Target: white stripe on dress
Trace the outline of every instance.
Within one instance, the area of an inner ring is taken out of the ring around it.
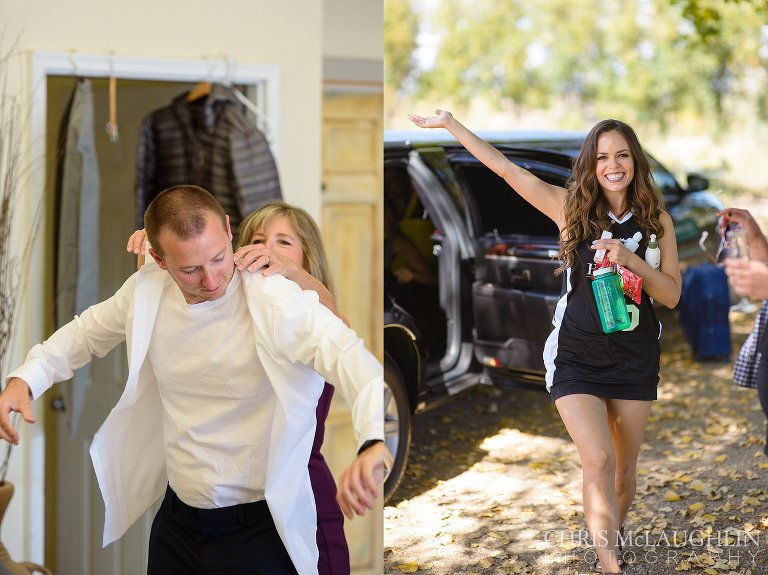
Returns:
[[[566,293],[558,300],[552,321],[554,328],[546,340],[543,356],[546,372],[545,378],[547,391],[550,391],[552,387],[555,369],[555,359],[557,355],[560,326],[562,322],[566,308],[568,295],[572,289],[571,282],[571,268],[566,269]]]

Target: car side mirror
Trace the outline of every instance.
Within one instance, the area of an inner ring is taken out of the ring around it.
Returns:
[[[687,175],[687,192],[696,192],[705,190],[709,188],[709,179],[699,174],[692,173]]]

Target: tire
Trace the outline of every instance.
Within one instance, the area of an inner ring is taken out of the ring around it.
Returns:
[[[385,442],[395,462],[384,484],[384,503],[393,495],[401,481],[405,471],[410,447],[412,422],[410,403],[404,380],[394,360],[385,353],[384,370],[384,414]]]

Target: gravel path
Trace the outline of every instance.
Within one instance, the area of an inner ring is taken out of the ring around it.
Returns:
[[[435,575],[509,574],[568,575],[589,573],[594,556],[586,542],[581,502],[581,475],[576,452],[547,394],[531,391],[503,391],[490,387],[473,388],[456,401],[416,417],[409,469],[400,489],[385,511],[385,574],[420,573]],[[762,455],[765,422],[755,392],[732,385],[732,363],[694,363],[672,311],[660,314],[665,327],[662,343],[662,382],[640,457],[639,491],[627,523],[628,557],[635,562],[626,569],[629,575],[660,575],[682,573],[718,575],[768,575],[768,458]],[[734,354],[751,328],[753,315],[732,314]]]

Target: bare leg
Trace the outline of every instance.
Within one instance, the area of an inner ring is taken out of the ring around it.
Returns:
[[[615,488],[618,502],[619,520],[619,525],[623,525],[626,519],[628,511],[634,498],[637,486],[636,477],[637,460],[644,432],[651,409],[652,401],[641,401],[608,399],[607,403],[609,423],[616,460]]]
[[[605,399],[583,394],[566,395],[556,400],[555,404],[567,429],[577,448],[583,469],[583,504],[587,524],[593,540],[598,558],[604,572],[619,573],[617,546],[617,537],[619,525],[619,512],[615,486],[615,469],[616,461],[608,418],[608,407]]]

